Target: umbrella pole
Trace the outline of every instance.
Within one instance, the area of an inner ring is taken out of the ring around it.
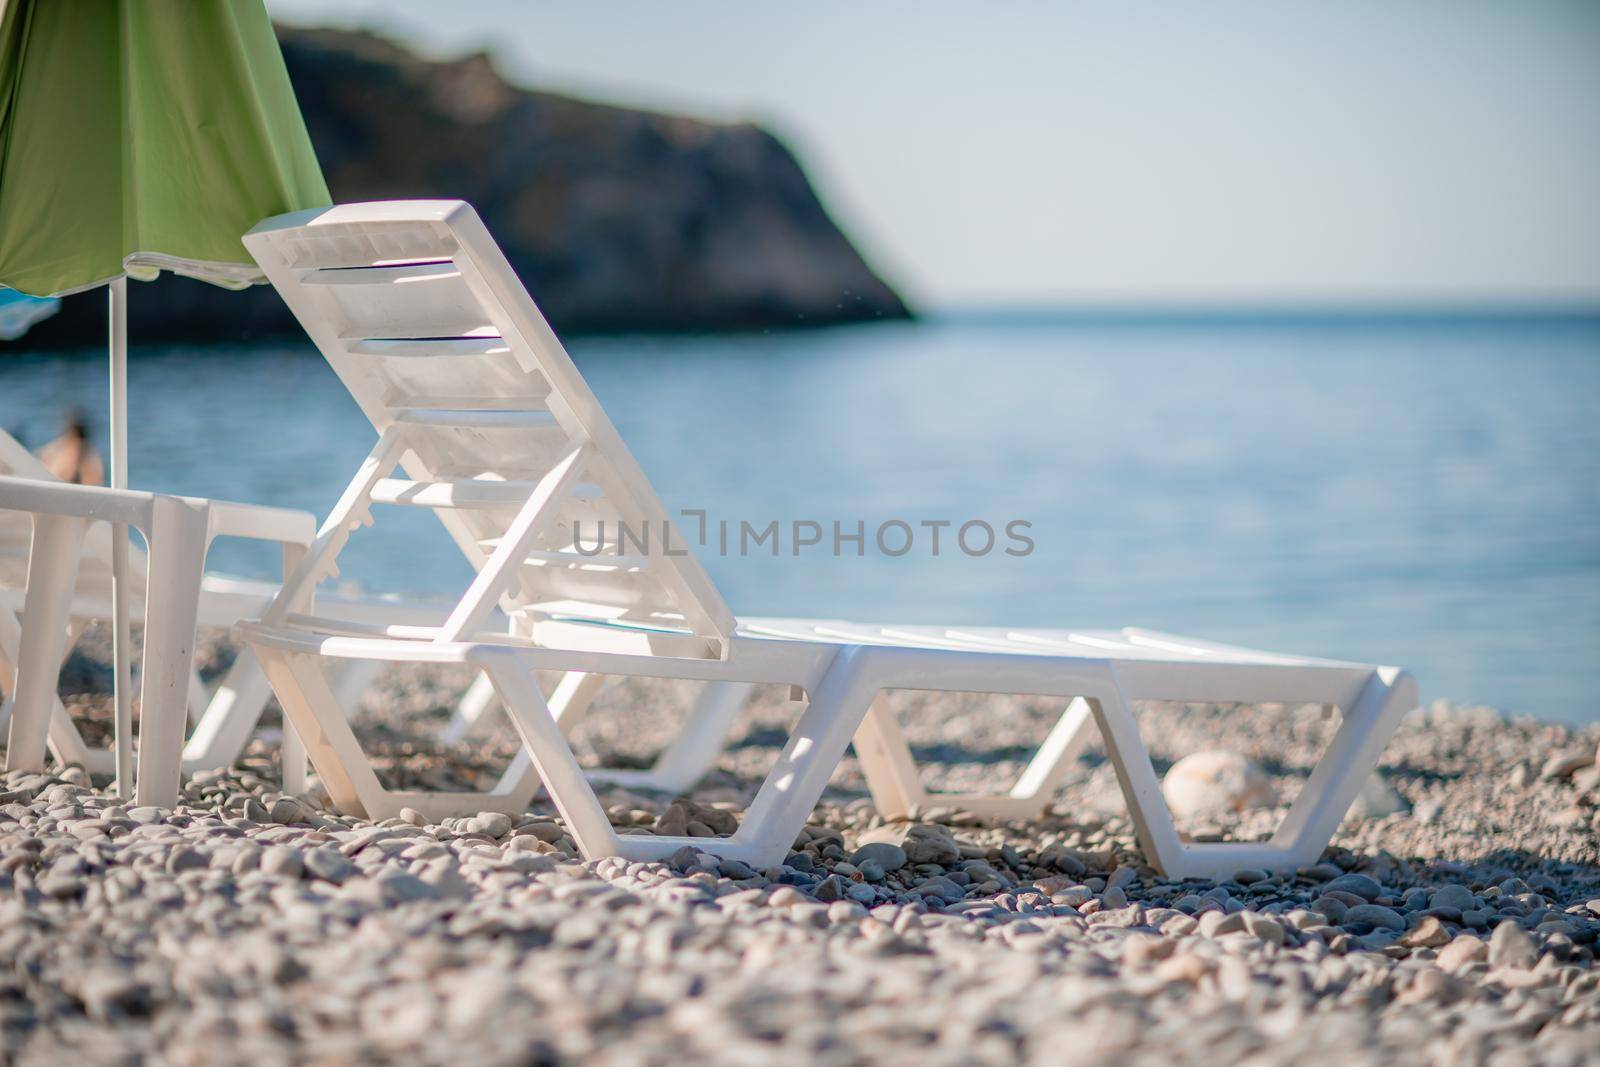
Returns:
[[[125,800],[133,795],[133,763],[129,612],[130,586],[128,579],[129,551],[129,530],[125,524],[113,524],[111,553],[113,596],[114,733],[116,768],[115,791]],[[127,278],[117,278],[108,285],[110,378],[109,448],[110,484],[115,489],[128,489],[126,383],[127,335],[126,322]]]

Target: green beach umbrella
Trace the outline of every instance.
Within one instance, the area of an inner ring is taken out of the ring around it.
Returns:
[[[56,296],[102,285],[109,286],[111,318],[111,482],[126,487],[126,276],[148,281],[163,269],[237,289],[263,279],[239,238],[263,217],[331,203],[267,14],[260,0],[0,0],[0,284],[36,297]],[[126,582],[117,581],[117,677],[118,737],[126,737]],[[115,537],[114,568],[125,561],[126,529]]]

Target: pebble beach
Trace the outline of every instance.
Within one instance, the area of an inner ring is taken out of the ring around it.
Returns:
[[[1039,820],[994,826],[950,807],[887,824],[872,811],[859,770],[848,758],[784,864],[763,870],[684,848],[668,862],[583,861],[548,804],[516,817],[484,813],[433,825],[412,813],[376,824],[335,813],[320,794],[281,795],[272,722],[234,768],[193,776],[176,810],[130,807],[79,768],[7,773],[0,782],[0,1064],[218,1064],[997,1064],[1600,1064],[1600,727],[1560,726],[1439,701],[1410,715],[1386,751],[1381,771],[1318,864],[1288,874],[1242,869],[1226,881],[1168,881],[1144,863],[1100,752]],[[1149,705],[1140,715],[1159,772],[1193,751],[1222,750],[1248,758],[1267,783],[1262,804],[1183,825],[1197,839],[1267,836],[1334,728],[1316,709]],[[465,679],[440,667],[390,670],[370,692],[358,730],[388,782],[482,787],[513,752],[509,730],[452,746],[433,741]],[[1002,790],[1059,711],[1041,702],[947,698],[907,705],[903,721],[931,789]],[[798,708],[774,692],[755,703],[714,772],[686,797],[604,791],[611,821],[626,832],[727,833],[775,755]],[[692,692],[675,683],[618,682],[573,741],[586,764],[638,766],[663,744]],[[69,706],[85,721],[104,717],[106,698],[92,668],[65,672]]]

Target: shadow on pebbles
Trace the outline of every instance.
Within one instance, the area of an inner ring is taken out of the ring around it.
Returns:
[[[955,810],[920,811],[916,822],[885,825],[870,811],[856,767],[847,762],[785,863],[762,871],[686,849],[665,863],[584,862],[544,802],[519,819],[485,814],[430,826],[412,815],[375,825],[275,791],[274,745],[258,740],[235,768],[194,778],[177,810],[127,807],[75,767],[51,776],[12,771],[0,787],[0,1064],[196,1064],[966,1064],[1574,1064],[1600,1061],[1600,848],[1596,826],[1599,734],[1438,705],[1411,716],[1387,751],[1384,772],[1404,811],[1347,822],[1321,863],[1288,875],[1242,870],[1225,882],[1168,882],[1142,863],[1104,763],[1090,753],[1081,779],[1038,821],[989,828]],[[1284,797],[1304,778],[1327,732],[1315,713],[1280,709],[1151,707],[1143,719],[1158,765],[1200,748],[1233,747],[1266,768]],[[704,786],[685,798],[605,793],[613,823],[632,832],[727,833],[782,738],[783,707],[762,704]],[[455,747],[407,738],[407,723],[438,722],[440,704],[417,679],[399,678],[379,689],[361,729],[383,772],[398,780],[480,784],[510,749],[503,735]],[[934,786],[1003,788],[1027,739],[1006,733],[1029,715],[976,717],[968,709],[907,728]],[[666,735],[601,710],[576,743],[585,760],[638,761]],[[1191,831],[1262,837],[1282,808]],[[680,697],[639,687],[621,694],[625,708]]]

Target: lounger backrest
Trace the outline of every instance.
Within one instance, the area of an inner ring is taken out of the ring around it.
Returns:
[[[464,202],[422,200],[344,205],[270,218],[245,235],[245,244],[377,430],[400,441],[407,480],[386,479],[372,491],[373,502],[431,507],[480,575],[462,601],[473,599],[481,623],[485,585],[493,585],[488,604],[531,624],[549,618],[607,619],[686,630],[706,639],[707,655],[723,655],[735,622],[572,361],[473,209]],[[603,527],[606,546],[594,552]]]

